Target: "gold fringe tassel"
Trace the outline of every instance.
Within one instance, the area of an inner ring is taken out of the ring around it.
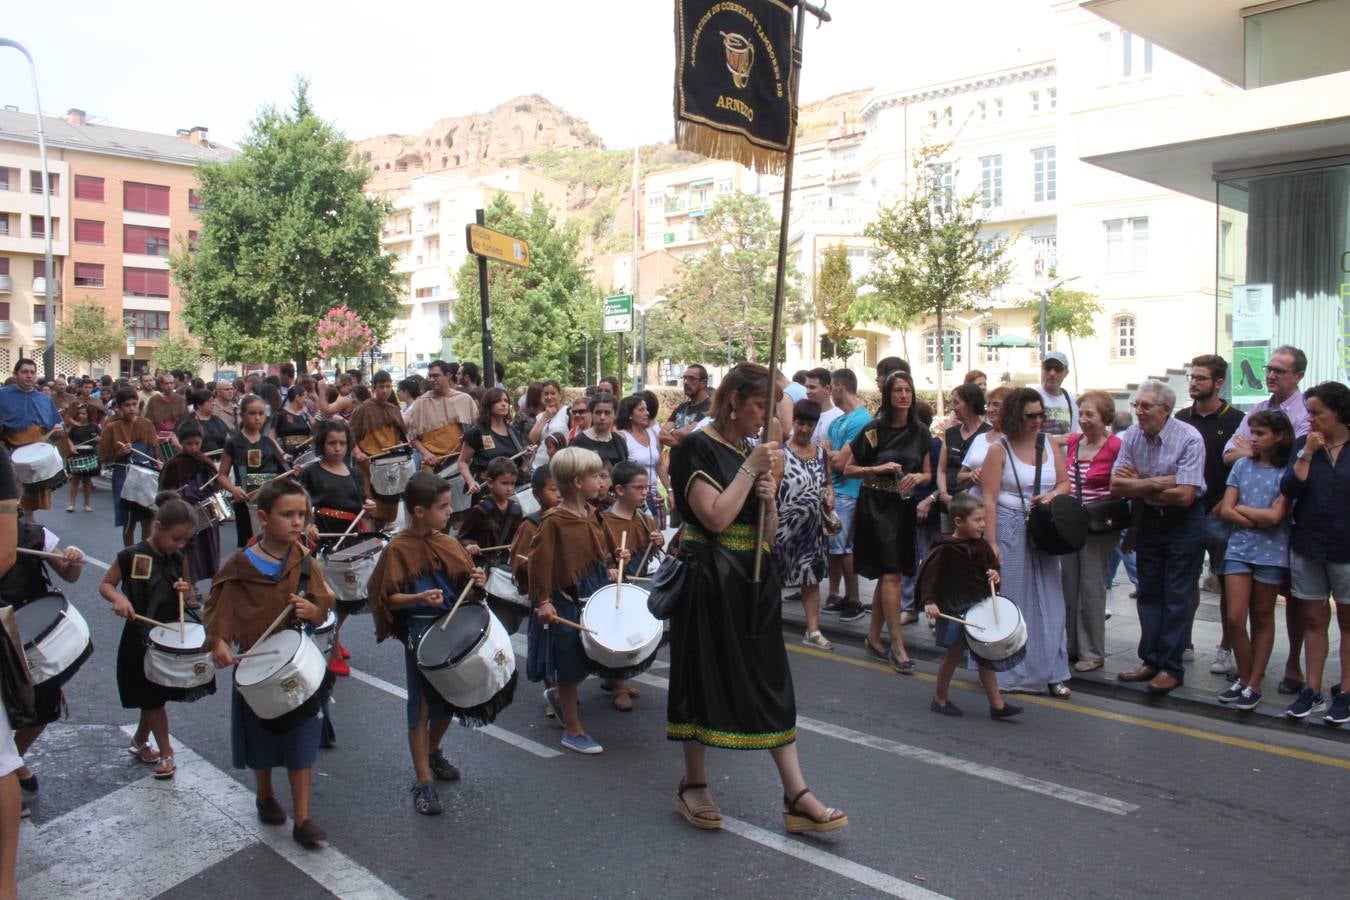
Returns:
[[[676,143],[678,148],[699,154],[706,157],[733,161],[764,174],[782,174],[786,163],[786,152],[753,144],[742,136],[718,130],[703,124],[681,119],[676,122]]]

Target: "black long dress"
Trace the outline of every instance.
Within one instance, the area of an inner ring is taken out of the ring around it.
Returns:
[[[855,465],[876,466],[890,462],[899,462],[903,467],[902,475],[865,476],[859,494],[853,524],[855,569],[859,575],[872,579],[895,574],[913,575],[917,571],[916,544],[916,517],[917,499],[912,496],[905,498],[897,491],[903,474],[919,473],[932,443],[927,429],[915,421],[904,427],[893,427],[874,420],[863,429],[850,445]]]
[[[732,447],[702,430],[687,437],[671,453],[671,475],[676,507],[686,522],[680,553],[686,565],[683,599],[671,620],[671,664],[666,737],[678,741],[694,740],[708,746],[732,749],[771,749],[792,743],[796,737],[795,695],[781,628],[781,585],[770,553],[765,553],[760,584],[753,583],[754,543],[759,503],[752,493],[731,525],[716,535],[702,525],[689,503],[688,492],[697,478],[720,490],[731,484],[749,451],[748,446]]]

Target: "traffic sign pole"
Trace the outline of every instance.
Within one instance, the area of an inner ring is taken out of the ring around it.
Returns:
[[[494,353],[489,302],[489,293],[487,256],[479,254],[477,258],[478,262],[478,275],[480,294],[480,305],[482,328],[482,370],[484,383],[491,387],[496,387],[497,381],[495,373]],[[480,226],[485,225],[485,211],[479,208],[476,212],[476,223]]]

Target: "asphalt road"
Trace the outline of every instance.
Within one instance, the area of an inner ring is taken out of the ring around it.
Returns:
[[[414,814],[403,711],[402,650],[392,642],[376,647],[368,616],[351,620],[346,636],[355,672],[334,690],[338,748],[322,752],[315,773],[314,818],[330,832],[326,848],[309,852],[292,843],[288,829],[263,827],[252,813],[252,776],[229,767],[228,679],[220,673],[215,697],[168,707],[180,772],[172,782],[157,782],[122,750],[135,715],[118,704],[114,673],[118,621],[95,592],[104,570],[94,563],[66,593],[90,623],[97,652],[67,688],[71,718],[51,727],[28,756],[43,785],[32,817],[23,827],[19,872],[21,893],[30,897],[356,897],[705,895],[962,897],[1325,896],[1340,893],[1350,873],[1343,796],[1350,773],[1350,746],[1291,734],[1262,733],[1230,723],[1078,695],[1068,702],[1022,697],[1028,711],[1014,722],[992,722],[972,682],[952,694],[968,715],[953,720],[929,713],[933,663],[904,678],[848,649],[822,654],[787,633],[799,712],[800,749],[809,782],[820,798],[849,812],[850,826],[820,839],[785,836],[777,777],[767,753],[710,752],[710,781],[728,824],[722,832],[695,832],[672,810],[681,752],[664,738],[665,655],[641,680],[642,696],[631,714],[613,709],[593,678],[582,687],[583,719],[605,753],[581,757],[559,747],[560,728],[544,715],[539,685],[523,681],[512,704],[486,732],[452,728],[444,747],[465,778],[440,790],[447,812],[436,819]],[[38,519],[96,560],[110,561],[120,545],[105,490],[90,514],[46,511]]]

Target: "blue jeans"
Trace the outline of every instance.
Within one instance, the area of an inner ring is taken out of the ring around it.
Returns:
[[[1184,678],[1183,655],[1187,641],[1191,602],[1204,554],[1204,507],[1197,503],[1188,509],[1170,508],[1161,517],[1155,513],[1156,507],[1148,507],[1139,528],[1136,549],[1138,578],[1138,610],[1141,632],[1138,654],[1145,665],[1180,679]]]
[[[941,534],[939,513],[933,508],[924,522],[916,523],[916,559],[921,562],[926,556],[933,542]],[[915,604],[917,568],[916,575],[902,576],[902,612],[918,613]]]
[[[1124,553],[1121,548],[1124,539],[1123,534],[1114,549],[1106,573],[1106,586],[1108,593],[1115,582],[1115,577],[1121,564],[1124,564],[1129,581],[1134,585],[1138,586],[1138,577],[1136,567],[1136,556],[1134,552]]]

